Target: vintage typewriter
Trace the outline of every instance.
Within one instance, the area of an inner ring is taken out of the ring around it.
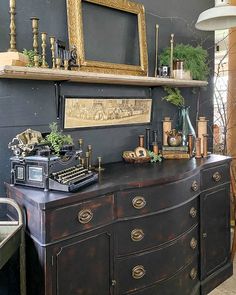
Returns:
[[[11,164],[11,185],[21,185],[33,187],[42,188],[46,191],[50,189],[55,190],[73,192],[92,183],[96,182],[98,178],[98,174],[87,169],[80,164],[80,158],[82,151],[69,148],[64,153],[63,157],[59,157],[51,154],[51,151],[47,144],[40,144],[38,139],[28,139],[31,138],[40,136],[37,131],[28,130],[16,136],[8,146],[13,150],[15,157],[10,158]],[[24,139],[26,133],[27,140]]]

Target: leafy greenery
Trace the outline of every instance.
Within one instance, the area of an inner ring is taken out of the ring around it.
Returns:
[[[23,52],[24,55],[28,56],[29,60],[29,62],[27,66],[30,67],[34,67],[34,56],[37,54],[33,51],[35,50],[30,50],[24,49]],[[39,55],[39,66],[43,65],[42,64],[42,57],[43,56]]]
[[[149,150],[148,149],[148,154],[151,159],[151,163],[161,162],[162,160],[162,156],[161,155],[157,155],[153,152]]]
[[[50,134],[49,134],[46,136],[45,141],[50,143],[55,153],[55,154],[59,155],[60,153],[61,148],[66,144],[73,144],[73,140],[71,136],[69,135],[62,134],[62,132],[58,131],[58,126],[56,122],[54,122],[49,125],[50,130],[51,130]]]
[[[177,88],[164,87],[164,89],[167,93],[169,95],[164,96],[162,99],[167,101],[178,107],[184,106],[185,104],[184,98],[181,94],[180,90]]]
[[[182,44],[178,44],[174,47],[173,56],[173,60],[184,60],[184,64],[185,70],[189,70],[191,73],[193,79],[196,80],[206,80],[209,73],[209,69],[207,61],[208,55],[207,51],[200,46],[194,47],[188,44],[186,45]],[[160,64],[163,65],[169,65],[170,59],[170,47],[167,47],[160,55]]]

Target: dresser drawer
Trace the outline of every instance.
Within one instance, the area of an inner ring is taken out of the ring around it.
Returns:
[[[198,223],[199,218],[198,209],[198,198],[196,197],[195,199],[179,207],[173,208],[163,212],[156,214],[130,220],[119,222],[115,225],[115,230],[117,253],[119,255],[124,255],[149,249],[164,244],[173,240],[187,231],[193,226]]]
[[[141,215],[165,209],[179,204],[186,201],[191,198],[195,195],[199,193],[200,189],[200,175],[198,172],[197,174],[179,181],[167,184],[131,190],[120,192],[117,195],[117,214],[118,218],[122,218],[127,217]]]
[[[113,214],[114,196],[112,195],[105,196],[99,197],[90,201],[85,202],[68,206],[55,210],[50,211],[46,211],[46,224],[48,225],[47,236],[46,238],[47,242],[59,239],[82,231],[91,229],[108,223],[113,220],[114,216]]]
[[[195,258],[195,260],[182,270],[169,279],[162,282],[158,283],[153,286],[134,292],[129,293],[129,294],[140,295],[176,295],[199,295],[200,293],[200,287],[198,271],[198,262]]]
[[[198,255],[198,245],[194,249],[191,247],[192,239],[198,236],[198,227],[196,227],[177,240],[165,247],[155,251],[132,256],[128,258],[120,259],[116,259],[117,271],[117,287],[119,291],[119,294],[124,294],[133,290],[146,287],[158,282],[161,282],[172,277],[179,271],[194,260]],[[195,280],[197,277],[197,270],[193,275]]]
[[[229,167],[226,163],[225,165],[222,165],[218,166],[208,169],[203,170],[201,173],[201,179],[202,189],[206,189],[211,188],[218,185],[222,184],[229,181],[230,177]]]

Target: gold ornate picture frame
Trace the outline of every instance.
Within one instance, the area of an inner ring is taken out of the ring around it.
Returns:
[[[148,72],[148,59],[146,35],[145,10],[143,5],[138,3],[133,2],[126,0],[67,0],[67,12],[68,24],[69,42],[71,47],[76,46],[78,58],[77,62],[79,66],[78,70],[89,72],[97,72],[113,74],[119,74],[141,76],[147,76]],[[136,15],[138,22],[139,48],[139,65],[120,64],[111,62],[106,62],[86,59],[84,36],[83,22],[82,7],[83,2],[86,2],[103,6],[107,8],[115,9],[124,12]]]

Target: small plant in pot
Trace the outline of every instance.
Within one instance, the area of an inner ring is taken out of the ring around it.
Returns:
[[[71,136],[63,134],[62,132],[58,130],[58,126],[56,122],[54,122],[50,124],[49,127],[51,131],[45,138],[45,142],[49,143],[52,150],[56,155],[63,155],[65,151],[67,151],[71,148],[73,147],[73,140]]]
[[[191,45],[178,44],[174,47],[173,56],[173,62],[176,63],[176,62],[183,61],[185,70],[190,71],[192,78],[192,79],[197,80],[208,80],[207,79],[209,72],[209,68],[207,59],[208,57],[208,52],[200,46],[194,47]],[[160,55],[160,64],[163,65],[169,65],[170,61],[170,51],[171,53],[170,47],[164,49]]]

